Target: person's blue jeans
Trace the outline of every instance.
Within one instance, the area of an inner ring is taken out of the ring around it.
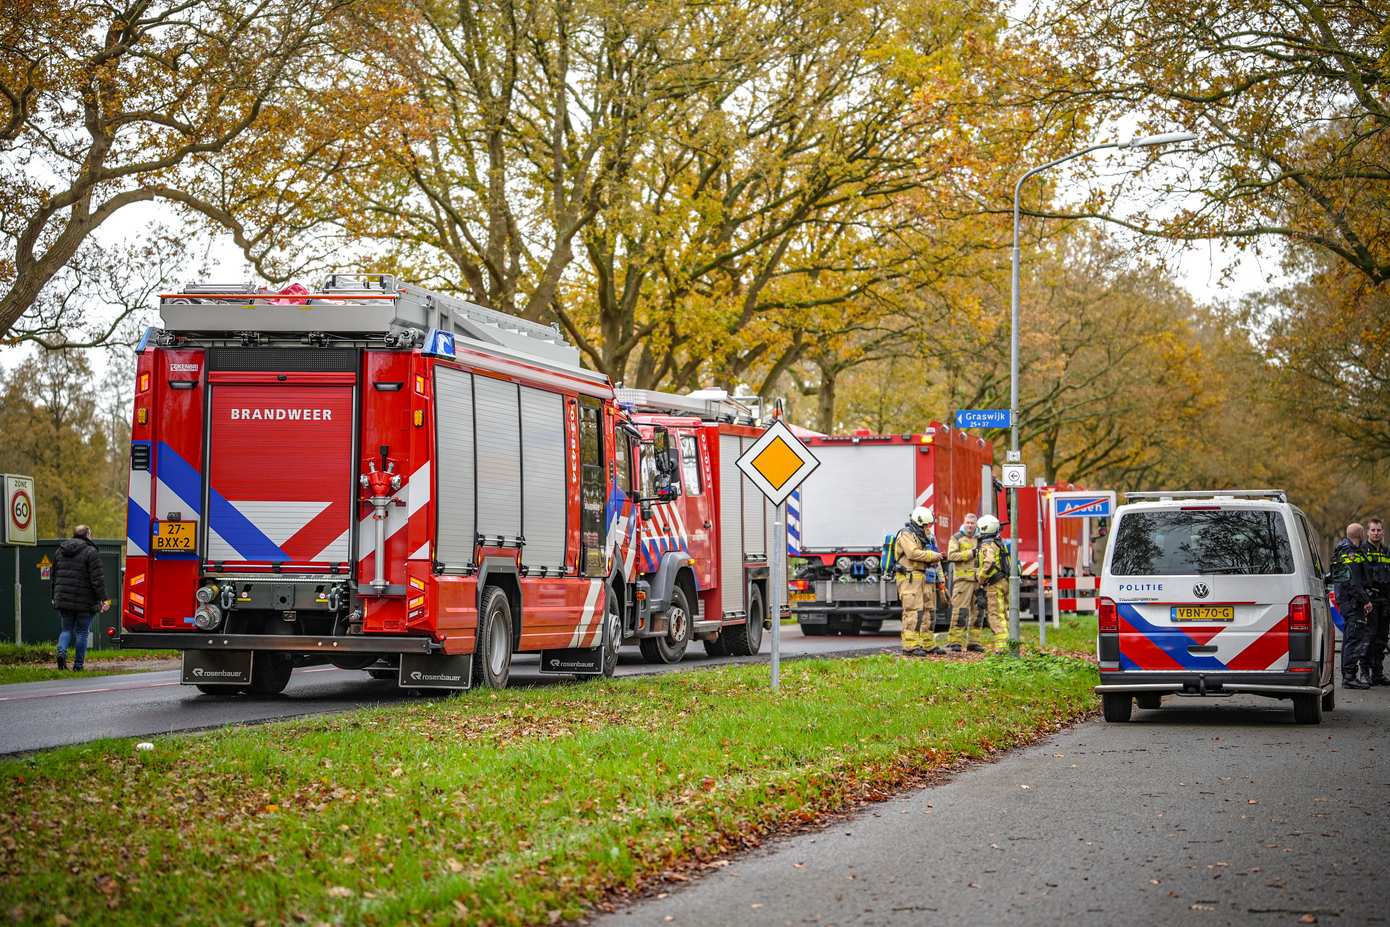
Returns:
[[[89,613],[82,613],[64,610],[59,610],[62,629],[58,640],[57,653],[59,659],[65,659],[70,641],[75,644],[74,668],[83,668],[88,642],[90,627],[95,616]]]

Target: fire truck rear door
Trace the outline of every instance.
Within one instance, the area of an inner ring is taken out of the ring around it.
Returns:
[[[225,372],[210,372],[208,499],[206,559],[232,569],[252,569],[348,563],[353,509],[355,409],[355,374],[344,372]]]

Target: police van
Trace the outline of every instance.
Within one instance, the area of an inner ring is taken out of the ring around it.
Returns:
[[[1118,510],[1101,578],[1098,602],[1098,653],[1104,718],[1112,722],[1129,721],[1135,702],[1143,709],[1159,708],[1164,696],[1219,696],[1247,693],[1292,700],[1297,722],[1315,724],[1334,706],[1334,631],[1322,564],[1307,517],[1278,490],[1222,490],[1201,492],[1130,492]]]

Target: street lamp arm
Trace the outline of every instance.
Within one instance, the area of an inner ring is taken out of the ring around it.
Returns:
[[[1105,142],[1096,144],[1070,153],[1048,162],[1030,169],[1024,173],[1016,183],[1014,194],[1014,248],[1018,249],[1020,205],[1021,190],[1025,182],[1032,177],[1051,168],[1098,150],[1121,147],[1123,143],[1115,142]]]

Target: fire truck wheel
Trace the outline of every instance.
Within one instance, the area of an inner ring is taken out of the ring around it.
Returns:
[[[808,637],[815,636],[828,636],[831,630],[825,625],[800,625],[803,635]]]
[[[481,609],[482,619],[477,647],[474,654],[473,676],[476,685],[486,688],[504,689],[508,682],[512,657],[512,618],[510,605],[504,592],[495,586],[485,590]]]
[[[720,635],[729,637],[727,645],[730,654],[737,656],[748,656],[758,653],[761,648],[765,610],[760,587],[753,585],[749,592],[748,617],[745,624],[725,628]]]
[[[281,693],[286,687],[292,674],[293,666],[293,657],[289,654],[265,651],[257,651],[253,657],[252,683],[245,689],[248,693],[256,695],[275,695]]]
[[[604,635],[602,673],[603,677],[612,677],[615,673],[617,668],[622,636],[622,622],[616,598],[610,587],[606,596],[606,619],[607,625]]]
[[[722,633],[711,639],[705,639],[703,643],[706,654],[710,657],[726,657],[729,653],[727,643]]]
[[[692,615],[689,597],[686,589],[680,582],[674,586],[671,605],[668,611],[668,633],[664,636],[640,639],[639,646],[645,662],[670,664],[679,662],[684,656],[690,640]]]
[[[375,680],[389,680],[396,681],[399,677],[399,668],[383,669],[372,668],[367,670],[370,677]]]
[[[197,685],[195,686],[202,694],[216,696],[228,696],[237,694],[241,691],[238,687],[222,685]]]

